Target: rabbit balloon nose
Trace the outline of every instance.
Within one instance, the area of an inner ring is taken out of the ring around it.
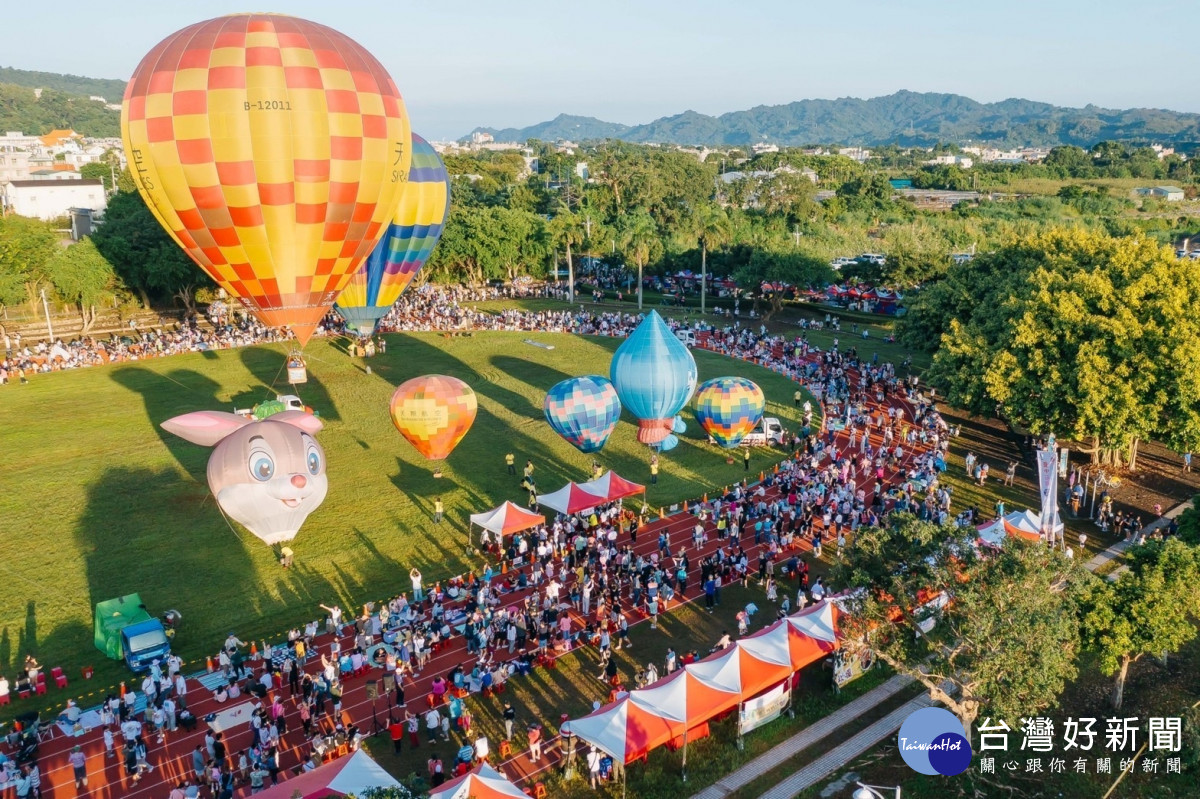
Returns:
[[[290,481],[293,486],[302,490],[306,485],[307,480],[304,475],[296,474],[292,476]]]

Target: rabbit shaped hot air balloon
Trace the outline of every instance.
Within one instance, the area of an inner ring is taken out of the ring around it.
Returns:
[[[172,418],[162,423],[164,429],[193,443],[214,447],[207,466],[208,484],[221,509],[266,543],[272,545],[291,540],[312,511],[322,504],[328,491],[325,453],[313,436],[324,427],[319,417],[299,411],[284,411],[260,421],[227,412],[198,411]]]

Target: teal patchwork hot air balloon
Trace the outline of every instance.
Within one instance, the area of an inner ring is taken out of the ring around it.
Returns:
[[[613,384],[603,376],[582,376],[559,382],[550,389],[544,401],[544,413],[549,424],[560,436],[584,453],[596,452],[602,448],[615,428],[621,414],[621,404]]]

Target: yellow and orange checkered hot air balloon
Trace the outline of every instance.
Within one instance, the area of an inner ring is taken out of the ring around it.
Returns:
[[[297,18],[271,14],[238,14],[197,23],[167,37],[140,62],[127,88],[122,108],[122,132],[131,169],[143,198],[167,231],[215,281],[269,327],[289,327],[303,346],[341,291],[386,231],[407,180],[411,157],[411,130],[400,92],[382,65],[360,45],[333,29]]]
[[[390,401],[391,418],[398,431],[425,457],[432,460],[444,460],[466,434],[474,422],[477,411],[477,397],[469,386],[457,378],[441,375],[427,375],[410,379],[397,388]]]

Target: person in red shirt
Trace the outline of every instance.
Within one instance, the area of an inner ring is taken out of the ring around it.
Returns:
[[[395,754],[401,754],[402,745],[405,729],[403,722],[393,717],[390,722],[389,727],[389,733],[393,744]]]

